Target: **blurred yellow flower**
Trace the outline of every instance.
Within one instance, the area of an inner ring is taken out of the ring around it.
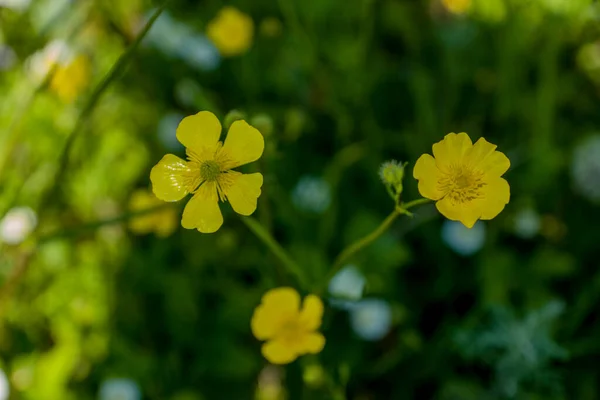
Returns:
[[[283,27],[281,21],[275,17],[268,17],[261,21],[260,28],[259,27],[260,32],[263,36],[273,38],[278,36],[282,33]]]
[[[73,102],[89,83],[91,76],[91,64],[89,59],[83,55],[79,55],[67,64],[58,66],[50,81],[50,87],[58,96],[63,102],[68,103]]]
[[[471,0],[442,0],[442,3],[447,10],[452,13],[457,14],[462,14],[468,11],[471,5]]]
[[[153,232],[160,237],[166,237],[172,234],[175,230],[177,226],[177,211],[172,207],[167,207],[160,210],[153,211],[146,214],[135,217],[130,220],[129,226],[132,231],[137,234],[148,234]],[[129,203],[129,209],[134,212],[138,211],[142,211],[157,207],[164,203],[159,200],[153,193],[148,190],[139,189],[134,192],[131,197]]]
[[[252,18],[231,6],[225,6],[219,13],[207,26],[207,36],[215,45],[223,56],[235,56],[246,52],[250,47],[252,43],[254,31],[254,24]]]
[[[314,354],[319,353],[325,345],[325,337],[317,331],[321,325],[324,306],[320,298],[314,295],[308,295],[304,300],[302,308],[300,308],[300,297],[297,291],[288,287],[283,287],[268,291],[262,298],[262,302],[255,310],[251,323],[252,332],[257,339],[267,341],[262,347],[262,353],[267,360],[275,364],[286,364],[291,362],[301,355],[309,353]]]
[[[497,216],[509,201],[510,197],[510,189],[507,181],[500,177],[510,168],[510,160],[501,152],[495,151],[497,146],[492,144],[481,138],[473,145],[471,140],[466,133],[449,133],[443,140],[433,145],[433,153],[435,158],[428,154],[424,154],[417,160],[413,173],[415,179],[419,180],[418,188],[421,195],[429,199],[437,201],[436,206],[440,213],[449,219],[462,222],[466,227],[471,228],[478,219],[489,220]]]
[[[263,177],[261,173],[243,174],[232,169],[259,159],[264,151],[264,139],[259,131],[241,119],[231,125],[224,143],[219,140],[221,133],[221,124],[214,114],[205,110],[194,115],[183,118],[176,131],[176,137],[186,147],[187,161],[171,154],[165,155],[158,164],[152,168],[150,176],[154,193],[159,199],[170,202],[180,200],[190,192],[193,196],[184,209],[181,223],[185,229],[196,229],[204,233],[214,233],[222,226],[223,219],[218,202],[228,200],[236,213],[246,216],[250,215],[255,211],[263,182]]]

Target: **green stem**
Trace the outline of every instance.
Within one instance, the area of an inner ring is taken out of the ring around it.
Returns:
[[[73,129],[69,135],[59,158],[59,165],[55,175],[54,182],[60,182],[67,169],[70,151],[77,137],[81,134],[83,126],[87,119],[94,109],[101,97],[109,87],[116,79],[125,68],[135,53],[141,42],[168,4],[169,0],[165,0],[149,19],[144,27],[130,46],[119,58],[108,73],[96,87],[81,111]],[[44,209],[47,201],[53,198],[59,185],[55,185],[40,202],[40,209]]]
[[[345,248],[335,259],[333,266],[327,275],[325,282],[328,282],[339,270],[342,266],[358,252],[380,237],[402,213],[396,208],[374,231]]]
[[[431,200],[430,199],[422,198],[421,199],[417,199],[409,202],[408,203],[404,203],[400,205],[400,208],[404,210],[407,210],[414,207],[419,205],[424,204],[431,202]]]
[[[308,283],[303,270],[290,256],[286,251],[257,220],[251,217],[244,217],[240,219],[269,249],[281,262],[284,265],[288,272],[296,277],[301,287],[306,288]]]
[[[326,285],[335,274],[357,253],[369,245],[377,239],[390,228],[394,221],[402,214],[411,215],[408,211],[409,209],[422,204],[428,203],[431,200],[422,198],[396,206],[390,215],[373,231],[367,235],[346,247],[336,258],[331,269],[330,269],[323,284]],[[320,287],[319,292],[324,288]]]
[[[133,218],[153,213],[172,206],[170,203],[166,203],[157,206],[137,211],[128,212],[112,218],[92,222],[80,225],[80,226],[65,229],[42,236],[38,239],[37,244],[40,245],[59,238],[70,237],[75,237],[86,231],[94,230],[101,227],[118,223],[125,222]]]

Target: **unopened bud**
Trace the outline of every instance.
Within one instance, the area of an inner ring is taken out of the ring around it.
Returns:
[[[272,118],[267,114],[261,113],[252,117],[250,124],[261,132],[263,136],[267,137],[271,135],[274,127]]]
[[[226,129],[229,129],[232,124],[236,121],[239,120],[243,120],[246,118],[246,114],[243,112],[239,110],[233,109],[235,110],[232,110],[225,116],[224,123]]]

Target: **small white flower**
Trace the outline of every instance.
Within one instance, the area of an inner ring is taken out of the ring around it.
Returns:
[[[392,325],[392,311],[390,306],[386,301],[378,299],[366,299],[359,302],[350,309],[350,319],[352,328],[357,335],[363,339],[369,341],[376,341],[381,339],[389,333]]]
[[[18,12],[22,12],[26,10],[29,6],[31,2],[31,0],[0,0],[0,8],[6,8],[11,9]]]
[[[36,81],[43,81],[57,64],[63,65],[69,62],[73,58],[74,54],[73,52],[65,42],[61,40],[54,40],[46,45],[43,49],[33,54],[26,62],[26,67],[32,79]]]
[[[295,206],[301,210],[320,214],[327,210],[331,202],[331,189],[328,183],[323,179],[319,177],[308,176],[304,176],[298,182],[292,193],[292,199]]]
[[[456,221],[445,220],[442,227],[442,238],[447,245],[456,253],[465,256],[469,256],[474,254],[480,250],[485,242],[486,235],[486,231],[484,223],[478,220],[473,227],[469,229],[460,222]]]
[[[185,116],[181,114],[176,112],[169,112],[159,121],[157,129],[157,135],[161,143],[170,151],[179,151],[184,149],[183,145],[177,140],[176,135],[176,130],[179,124],[184,117]]]
[[[0,241],[13,245],[19,244],[24,241],[27,237],[35,228],[37,224],[37,217],[35,212],[29,207],[15,207],[9,211],[0,222]]]
[[[4,45],[0,43],[0,71],[8,70],[14,66],[17,60],[16,54],[12,48],[8,46]]]
[[[130,379],[108,379],[101,384],[99,392],[99,400],[141,400],[141,393],[138,384]]]
[[[541,219],[539,214],[533,209],[529,208],[521,209],[515,216],[514,225],[514,230],[516,235],[521,238],[526,239],[530,239],[536,236],[540,230],[541,224]]]
[[[0,400],[7,400],[9,399],[10,391],[10,387],[9,382],[5,373],[1,368],[0,371]]]
[[[366,282],[364,277],[355,265],[348,265],[341,270],[330,280],[328,288],[329,294],[333,297],[330,301],[333,306],[344,309],[350,309],[356,302],[362,298],[364,288]]]
[[[587,138],[575,148],[571,168],[571,173],[575,191],[589,200],[593,202],[600,202],[600,133]]]
[[[198,33],[191,27],[184,23],[179,21],[167,13],[163,13],[159,19],[155,23],[152,29],[145,38],[145,42],[157,49],[167,56],[182,60],[192,67],[202,70],[208,71],[216,69],[219,65],[221,60],[220,54],[214,45],[202,34]]]
[[[203,35],[195,34],[185,37],[178,51],[179,58],[183,60],[193,67],[200,70],[209,71],[215,70],[219,66],[221,59],[220,53],[211,41]]]

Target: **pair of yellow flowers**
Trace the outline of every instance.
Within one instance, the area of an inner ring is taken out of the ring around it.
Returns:
[[[215,115],[206,110],[195,115],[184,118],[176,130],[177,139],[186,147],[187,161],[168,153],[152,170],[150,176],[155,196],[164,201],[177,201],[189,194],[194,194],[183,211],[182,227],[208,233],[216,232],[224,222],[218,203],[228,201],[236,213],[247,216],[255,211],[263,182],[261,173],[243,174],[232,169],[260,159],[264,149],[264,138],[258,130],[242,120],[236,121],[231,125],[224,142],[220,141],[222,127]],[[450,133],[441,141],[433,145],[433,156],[425,154],[418,159],[412,175],[419,181],[418,188],[421,195],[436,202],[437,209],[449,219],[459,221],[470,229],[478,219],[489,220],[498,215],[509,201],[510,191],[507,181],[501,177],[510,168],[510,161],[503,153],[496,151],[496,146],[481,138],[474,145],[466,133]],[[321,352],[326,340],[319,332],[324,308],[321,300],[315,295],[307,296],[302,305],[299,293],[291,288],[277,288],[266,293],[252,316],[251,327],[256,339],[268,341],[262,346],[262,353],[272,363],[283,364],[291,362],[303,354]]]

